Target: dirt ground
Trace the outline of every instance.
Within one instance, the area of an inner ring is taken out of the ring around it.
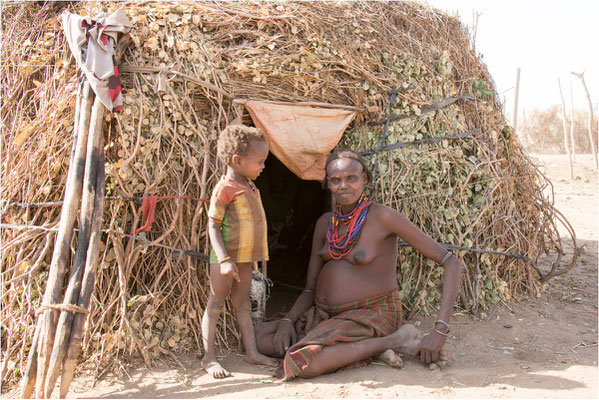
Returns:
[[[592,167],[592,155],[577,155],[575,167],[575,181],[570,182],[566,155],[533,155],[533,159],[553,182],[557,207],[569,220],[575,229],[579,246],[584,244],[585,250],[578,264],[570,273],[553,279],[546,284],[539,298],[514,301],[494,307],[475,319],[471,315],[457,314],[452,321],[452,332],[445,348],[450,356],[450,363],[442,370],[430,371],[418,362],[408,359],[401,371],[377,363],[364,368],[342,371],[313,379],[282,382],[271,378],[269,369],[247,365],[238,354],[227,354],[221,362],[233,373],[233,377],[217,381],[206,375],[200,367],[197,356],[192,355],[162,360],[153,369],[121,367],[117,373],[105,376],[92,387],[94,381],[84,372],[71,385],[70,398],[196,398],[205,397],[228,398],[532,398],[598,398],[598,346],[597,248],[599,211],[597,174]],[[419,322],[422,329],[429,329],[433,318],[424,318]],[[550,267],[547,263],[541,268],[547,271]]]

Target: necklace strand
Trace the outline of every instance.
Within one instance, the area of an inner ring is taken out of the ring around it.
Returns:
[[[349,213],[344,215],[340,205],[337,205],[336,209],[332,214],[327,233],[327,238],[329,249],[329,254],[332,259],[338,260],[349,254],[353,247],[357,241],[366,217],[369,208],[372,202],[363,192],[353,210]],[[347,231],[343,236],[339,236],[339,229],[340,223],[348,226]]]

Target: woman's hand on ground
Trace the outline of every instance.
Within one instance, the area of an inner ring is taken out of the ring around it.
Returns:
[[[237,266],[234,262],[230,260],[226,260],[220,264],[220,271],[222,276],[229,277],[234,279],[238,282],[240,282],[239,271]]]
[[[440,357],[440,353],[446,339],[447,338],[443,335],[433,331],[424,337],[419,344],[414,353],[414,357],[420,358],[423,363],[427,364],[438,361]]]
[[[439,360],[435,362],[433,362],[428,365],[430,370],[443,369],[447,364],[449,357],[445,354],[444,350],[441,350],[439,354]]]
[[[297,336],[294,325],[291,321],[285,320],[280,320],[275,334],[272,339],[275,350],[280,354],[284,355],[289,347],[294,344],[297,340]]]

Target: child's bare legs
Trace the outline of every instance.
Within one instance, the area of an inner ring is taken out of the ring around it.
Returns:
[[[219,316],[223,308],[226,297],[230,291],[233,278],[221,275],[219,264],[210,264],[210,294],[204,315],[202,319],[202,339],[205,353],[200,365],[215,378],[224,378],[231,375],[230,372],[223,368],[217,361],[216,356],[215,345],[216,327]]]
[[[232,303],[235,313],[246,355],[244,360],[251,364],[261,364],[269,366],[277,366],[279,362],[258,352],[256,344],[255,333],[250,314],[251,308],[251,303],[249,297],[251,287],[252,275],[252,267],[251,263],[238,264],[239,274],[241,282],[233,282],[231,292]]]

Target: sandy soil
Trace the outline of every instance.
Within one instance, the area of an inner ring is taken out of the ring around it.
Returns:
[[[447,367],[442,370],[430,371],[418,362],[408,359],[402,371],[375,363],[365,368],[342,371],[313,379],[282,382],[272,379],[269,369],[247,365],[238,354],[227,354],[222,362],[235,376],[220,381],[214,380],[203,372],[195,355],[183,355],[159,361],[159,365],[151,369],[127,367],[125,363],[115,374],[105,376],[93,386],[92,379],[84,373],[73,382],[69,398],[186,398],[212,397],[235,398],[462,398],[598,398],[598,346],[597,249],[599,212],[597,174],[592,167],[592,156],[577,155],[574,181],[570,181],[566,157],[561,155],[534,155],[533,159],[553,182],[557,207],[569,220],[576,230],[578,245],[585,245],[585,251],[576,267],[569,273],[551,280],[544,288],[539,298],[515,301],[495,307],[475,319],[470,315],[456,315],[452,322],[452,335],[445,346],[451,358]],[[425,318],[420,321],[423,330],[431,326],[432,318]],[[550,265],[541,265],[546,272]]]

